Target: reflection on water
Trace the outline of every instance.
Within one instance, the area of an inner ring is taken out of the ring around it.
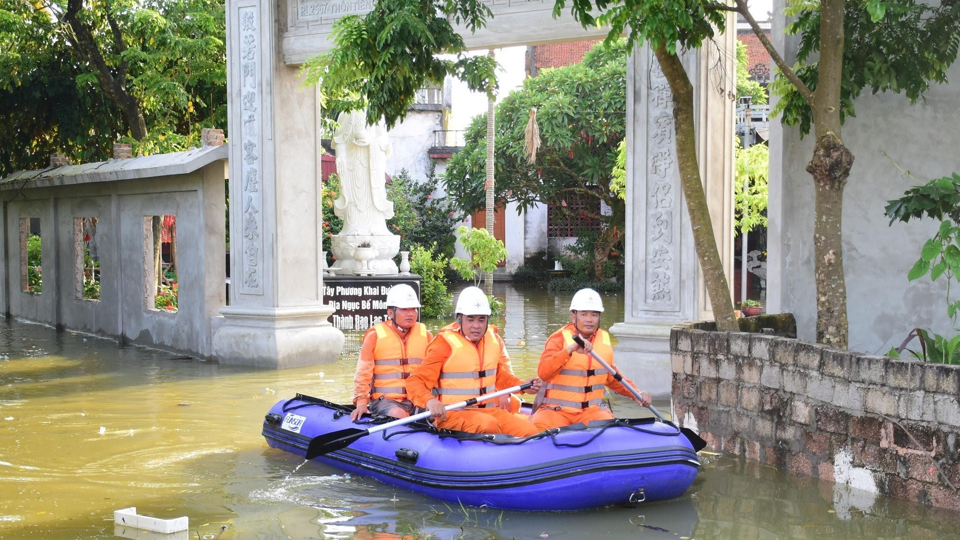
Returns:
[[[453,538],[475,539],[542,538],[954,538],[959,515],[833,489],[834,485],[787,477],[769,467],[723,459],[708,460],[689,496],[665,503],[573,513],[521,513],[454,507],[360,477],[351,477],[317,463],[304,464],[298,457],[267,447],[260,434],[261,418],[275,401],[301,392],[343,402],[350,401],[355,358],[345,354],[334,364],[278,371],[264,371],[206,363],[142,348],[119,348],[112,342],[20,323],[0,322],[0,539],[68,539],[115,538],[112,511],[134,505],[140,514],[163,518],[190,517],[190,539]],[[570,295],[501,287],[507,302],[507,316],[499,321],[519,377],[533,376],[540,348],[548,335],[566,321]],[[608,294],[603,322],[607,327],[623,315],[620,299]],[[615,410],[623,415],[641,414],[624,400],[614,400]],[[425,321],[435,330],[443,321]]]

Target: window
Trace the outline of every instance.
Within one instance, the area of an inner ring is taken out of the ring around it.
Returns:
[[[99,301],[101,292],[101,274],[97,240],[98,217],[80,217],[75,219],[75,259],[76,291],[78,299],[86,300]]]
[[[581,231],[590,230],[601,231],[601,222],[592,216],[601,213],[600,199],[577,194],[566,197],[560,206],[548,205],[548,237],[552,238],[563,237],[574,237],[579,235]]]
[[[21,274],[21,288],[23,292],[39,295],[42,291],[42,242],[39,218],[20,218]]]
[[[179,300],[176,246],[176,218],[173,214],[161,216],[145,216],[143,221],[144,235],[144,265],[145,305],[148,310],[157,310],[177,313]]]

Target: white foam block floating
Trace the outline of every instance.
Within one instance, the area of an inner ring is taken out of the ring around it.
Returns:
[[[171,519],[162,519],[151,517],[138,515],[135,506],[114,511],[115,524],[163,534],[169,534],[188,530],[188,518],[187,516]]]

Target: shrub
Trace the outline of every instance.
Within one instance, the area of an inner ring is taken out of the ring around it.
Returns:
[[[599,292],[623,292],[623,284],[619,282],[605,281],[592,281],[570,277],[571,278],[562,278],[550,280],[547,287],[549,291],[576,291],[585,288],[591,288]]]
[[[173,311],[177,311],[178,307],[178,285],[175,283],[171,285],[167,285],[161,284],[159,287],[155,297],[155,308],[160,310]]]
[[[462,225],[457,230],[462,245],[472,258],[468,260],[457,258],[451,259],[450,266],[459,273],[464,280],[471,281],[478,286],[485,273],[493,272],[499,263],[506,258],[507,253],[503,242],[497,239],[485,229],[474,228],[470,229]]]
[[[433,196],[439,182],[433,172],[424,182],[414,182],[405,169],[400,171],[387,187],[388,197],[394,204],[395,216],[386,223],[390,231],[401,236],[401,250],[411,250],[414,245],[429,247],[432,251],[449,259],[454,256],[456,238],[453,232],[454,227],[461,217],[448,202],[446,198]]]
[[[415,244],[411,250],[410,264],[412,273],[422,275],[421,288],[421,313],[424,318],[439,318],[447,315],[450,310],[453,296],[447,292],[447,281],[445,275],[445,269],[449,263],[447,257],[441,254],[434,254],[431,250]]]
[[[514,282],[519,283],[535,283],[539,284],[545,282],[548,275],[545,269],[539,268],[524,264],[516,269],[511,276]]]
[[[564,252],[558,257],[563,265],[564,269],[571,272],[571,277],[581,280],[595,280],[592,274],[593,270],[594,250],[599,237],[599,231],[579,229],[577,233],[577,238],[574,244],[565,247]],[[611,250],[610,257],[603,266],[603,278],[614,278],[622,284],[624,277],[624,267],[621,261],[620,254],[624,253],[623,238],[614,245]]]

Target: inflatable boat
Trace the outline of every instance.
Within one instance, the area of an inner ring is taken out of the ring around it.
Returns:
[[[556,429],[528,438],[438,430],[424,421],[383,430],[358,439],[346,447],[314,458],[351,474],[369,476],[391,486],[400,487],[451,503],[514,510],[573,510],[601,507],[615,504],[670,499],[683,495],[695,480],[700,463],[690,441],[672,423],[646,419],[618,419]],[[292,399],[277,402],[265,417],[262,433],[269,445],[304,457],[311,440],[334,432],[385,423],[393,419],[381,417],[366,417],[357,424],[350,421],[351,408],[300,394]]]

